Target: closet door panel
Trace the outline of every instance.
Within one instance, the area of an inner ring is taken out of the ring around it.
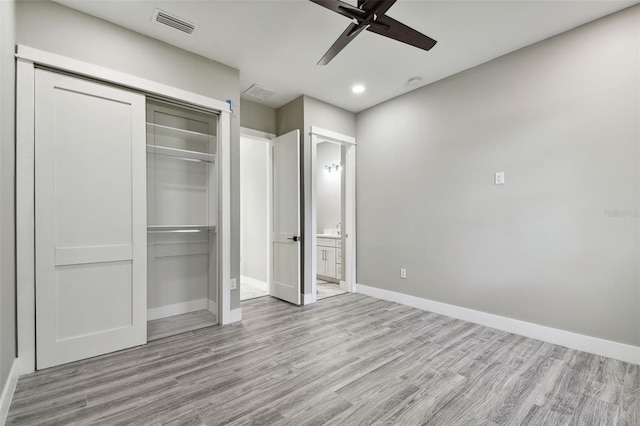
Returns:
[[[133,321],[132,314],[131,295],[133,287],[131,261],[122,262],[94,263],[56,267],[56,284],[57,301],[56,319],[56,340],[61,341],[80,338],[87,335],[130,327]],[[84,321],[78,321],[79,316]]]
[[[146,213],[144,96],[123,90],[42,70],[36,70],[35,132],[36,236],[36,315],[37,369],[45,368],[146,343]]]
[[[51,146],[54,156],[54,180],[55,184],[54,203],[56,235],[56,247],[72,247],[102,245],[132,245],[132,191],[131,106],[114,100],[109,100],[86,93],[79,93],[58,88],[54,91],[56,108],[53,113],[55,133],[55,146]]]

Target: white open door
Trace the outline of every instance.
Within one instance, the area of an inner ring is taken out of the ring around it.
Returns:
[[[35,195],[36,253],[36,321],[37,369],[45,368],[146,343],[146,219],[145,146],[145,100],[143,95],[43,70],[35,70]]]
[[[300,229],[300,133],[298,129],[272,140],[270,144],[272,163],[271,214],[271,238],[272,242],[271,257],[271,276],[269,282],[269,295],[300,306],[301,290],[300,255],[301,244]]]

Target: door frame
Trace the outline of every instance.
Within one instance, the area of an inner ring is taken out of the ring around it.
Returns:
[[[272,175],[272,159],[271,140],[277,137],[275,134],[261,131],[245,127],[240,127],[240,137],[243,137],[260,141],[266,144],[267,153],[266,160],[266,170],[267,178],[265,183],[266,187],[267,208],[266,215],[267,224],[266,231],[267,235],[266,236],[267,245],[266,249],[267,279],[267,288],[269,288],[271,284],[271,265],[272,261],[271,256],[271,236],[272,224],[271,220],[272,210],[271,189]],[[241,279],[238,284],[239,291],[241,291]],[[242,233],[242,226],[241,228],[241,235]]]
[[[310,126],[311,143],[310,181],[311,205],[305,213],[306,218],[310,218],[310,229],[304,241],[306,256],[310,256],[311,269],[305,271],[305,282],[310,282],[312,295],[305,295],[305,304],[317,302],[317,248],[316,244],[317,230],[317,145],[322,142],[331,142],[341,145],[344,155],[345,163],[343,168],[344,188],[344,222],[342,226],[342,238],[343,268],[344,280],[340,280],[340,288],[348,292],[356,292],[356,150],[357,146],[355,137],[349,136],[314,126]]]
[[[230,184],[231,106],[225,102],[111,69],[18,44],[16,56],[16,257],[18,361],[20,375],[35,371],[36,347],[35,314],[35,176],[34,150],[35,146],[34,123],[35,101],[35,66],[44,66],[57,72],[68,73],[108,84],[113,84],[148,95],[153,95],[220,113],[218,136],[218,189],[219,197],[217,230],[218,238],[218,296],[219,324],[224,325],[241,319],[239,309],[231,310],[230,303],[231,244],[230,209],[231,188]]]

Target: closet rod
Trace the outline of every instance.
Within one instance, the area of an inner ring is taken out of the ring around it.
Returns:
[[[176,229],[174,230],[154,230],[146,231],[149,233],[197,233],[205,231],[202,229]]]

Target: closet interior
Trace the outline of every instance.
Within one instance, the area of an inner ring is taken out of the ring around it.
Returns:
[[[218,206],[217,185],[218,174],[216,161],[218,116],[172,104],[147,99],[147,201],[148,269],[147,273],[148,311],[147,337],[149,341],[208,326],[218,324],[218,293],[217,236],[216,227]]]

